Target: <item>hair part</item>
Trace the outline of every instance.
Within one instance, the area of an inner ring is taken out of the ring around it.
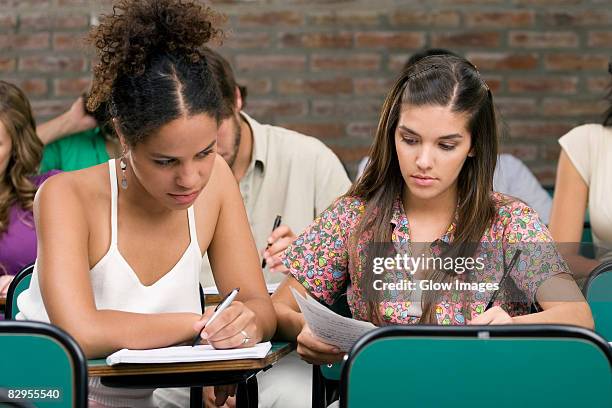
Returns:
[[[87,104],[88,111],[95,111],[101,103],[109,102],[108,114],[115,120],[117,128],[131,147],[140,142],[164,125],[182,116],[193,116],[199,114],[207,114],[219,121],[221,113],[221,94],[202,49],[206,43],[223,35],[215,26],[221,18],[209,8],[194,1],[168,0],[119,0],[113,5],[113,14],[103,16],[99,25],[91,30],[88,40],[96,46],[99,62],[94,69],[94,77]]]
[[[10,83],[0,80],[0,120],[4,126],[11,140],[12,145],[10,157],[7,168],[0,182],[6,188],[0,189],[0,234],[7,231],[9,220],[9,211],[12,205],[17,204],[27,211],[32,211],[36,187],[30,178],[37,173],[42,156],[43,145],[36,133],[36,127],[29,100],[22,90]]]

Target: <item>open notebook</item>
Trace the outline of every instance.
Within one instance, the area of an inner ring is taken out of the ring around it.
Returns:
[[[106,361],[108,365],[113,365],[121,363],[165,363],[188,362],[214,361],[259,358],[264,358],[271,349],[271,342],[264,342],[255,345],[254,347],[223,350],[215,349],[209,345],[199,345],[194,347],[188,346],[177,346],[164,348],[140,350],[123,349],[116,352],[107,357]]]
[[[206,295],[218,295],[219,293],[217,287],[213,285],[214,286],[208,286],[203,288],[203,293]],[[280,284],[281,283],[269,283],[265,285],[269,294],[273,294]]]

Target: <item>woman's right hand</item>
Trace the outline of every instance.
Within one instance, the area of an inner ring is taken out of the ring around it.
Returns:
[[[316,365],[323,365],[341,361],[346,354],[336,347],[323,342],[316,337],[311,331],[307,324],[305,324],[297,337],[297,352],[303,360]]]

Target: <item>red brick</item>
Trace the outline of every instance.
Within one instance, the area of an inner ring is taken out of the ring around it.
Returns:
[[[17,18],[15,14],[8,13],[4,12],[0,13],[0,30],[9,29],[15,28],[17,23]]]
[[[71,50],[84,52],[88,52],[88,46],[85,42],[85,33],[53,33],[52,46],[54,50]]]
[[[294,101],[271,99],[262,100],[262,99],[248,101],[248,107],[247,109],[250,115],[258,118],[265,117],[290,116],[305,116],[307,112],[307,103],[304,101]]]
[[[532,115],[537,113],[536,100],[532,98],[521,98],[513,97],[515,98],[503,97],[494,97],[494,102],[496,106],[504,117],[519,116],[528,115]]]
[[[514,3],[518,5],[548,6],[553,5],[566,5],[579,4],[583,2],[583,0],[514,0]]]
[[[542,12],[540,16],[542,24],[561,28],[574,27],[586,27],[591,28],[597,26],[607,27],[612,25],[612,11],[599,9],[597,10],[586,10],[558,11]]]
[[[303,24],[304,19],[301,13],[298,13],[290,11],[269,11],[261,13],[249,13],[238,16],[238,27],[243,26],[260,26],[268,28],[269,27],[276,27],[280,25],[285,26],[298,26]]]
[[[393,85],[395,81],[394,79],[376,78],[354,78],[354,91],[356,95],[386,95]]]
[[[33,33],[23,34],[0,34],[0,51],[15,50],[19,51],[24,50],[43,50],[49,48],[49,33]]]
[[[599,31],[597,32],[590,32],[588,39],[588,47],[595,47],[608,48],[612,47],[612,31]]]
[[[464,13],[464,19],[466,27],[475,28],[486,27],[497,28],[501,27],[505,28],[526,27],[533,26],[535,21],[535,12],[527,10],[516,10],[514,11],[502,11],[478,12],[468,11]]]
[[[494,95],[501,91],[502,87],[502,81],[503,83],[502,77],[496,76],[482,75],[483,78],[486,83]]]
[[[350,94],[353,90],[352,80],[346,77],[340,78],[318,79],[280,79],[277,85],[278,92],[281,94],[290,94],[325,95]]]
[[[557,139],[566,133],[574,127],[576,123],[570,122],[553,122],[549,120],[510,120],[506,122],[512,138],[529,139]]]
[[[356,162],[360,160],[369,153],[370,146],[357,146],[349,147],[343,146],[329,145],[329,146],[339,158],[343,163],[348,164],[352,162]]]
[[[576,92],[578,77],[554,77],[549,76],[545,77],[522,77],[509,79],[507,82],[508,91],[515,93],[533,92],[538,93],[552,93],[550,94],[561,93],[570,94]]]
[[[236,63],[235,66],[238,71],[260,71],[277,70],[288,71],[303,70],[306,65],[306,57],[303,55],[258,55],[238,55],[235,59]]]
[[[377,128],[377,123],[376,118],[368,122],[354,122],[347,125],[347,135],[352,138],[361,139],[371,141],[373,141],[375,137]]]
[[[84,29],[89,27],[89,15],[82,13],[73,13],[51,14],[44,12],[34,12],[32,13],[24,13],[20,15],[19,20],[20,29],[25,30],[42,30],[69,29]]]
[[[457,11],[447,10],[428,11],[410,10],[400,10],[389,14],[389,19],[392,26],[403,28],[410,27],[458,27],[460,23],[460,15]]]
[[[361,32],[355,34],[355,39],[356,47],[363,48],[372,47],[414,49],[423,47],[425,44],[425,37],[424,33],[416,32],[389,32],[380,31],[376,32]]]
[[[514,31],[509,33],[509,45],[513,47],[540,48],[557,48],[576,47],[578,44],[578,35],[574,32],[541,32],[519,31]]]
[[[339,138],[345,136],[344,125],[335,121],[328,123],[281,123],[280,126],[311,136],[322,139],[335,138]]]
[[[358,100],[342,100],[338,99],[330,100],[316,100],[312,102],[312,115],[316,117],[371,117],[376,120],[380,112],[382,105],[382,100],[376,100],[359,98]]]
[[[446,48],[465,47],[496,47],[500,45],[501,36],[499,32],[480,32],[482,31],[474,32],[458,31],[460,32],[431,33],[431,43],[432,47],[442,47]]]
[[[466,57],[480,69],[478,70],[527,70],[536,68],[538,64],[538,56],[534,53],[503,53],[499,52],[489,53],[482,53],[468,53]]]
[[[609,57],[605,55],[599,54],[567,53],[559,53],[557,54],[551,54],[546,56],[544,60],[546,69],[551,70],[603,70],[607,69],[608,61]]]
[[[227,34],[227,36],[223,44],[223,48],[241,49],[262,48],[269,47],[271,43],[271,35],[268,33],[246,32],[232,32]]]
[[[40,123],[45,120],[59,115],[66,111],[74,101],[73,98],[69,100],[32,100],[32,108],[36,121]]]
[[[237,80],[239,85],[247,87],[247,91],[248,95],[260,95],[270,93],[272,85],[270,79],[264,78],[238,78]],[[247,95],[247,101],[248,97]]]
[[[602,77],[589,77],[587,80],[587,87],[590,92],[598,93],[602,94],[606,92],[611,83],[610,75]]]
[[[543,144],[539,146],[539,159],[547,161],[554,161],[558,160],[561,148],[557,142],[553,144]]]
[[[542,112],[544,115],[557,116],[578,116],[582,117],[587,116],[598,116],[607,108],[607,104],[603,101],[585,100],[550,98],[545,98],[542,103]]]
[[[339,33],[285,33],[280,35],[280,43],[285,47],[325,48],[349,48],[353,46],[353,37],[351,33],[347,32],[341,32]]]
[[[0,0],[0,9],[17,8],[21,8],[23,9],[33,7],[48,7],[50,4],[50,0]]]
[[[531,161],[537,158],[538,147],[533,144],[519,144],[515,145],[503,145],[500,149],[500,153],[510,154],[524,161]]]
[[[91,80],[89,76],[85,77],[70,78],[60,79],[54,79],[54,92],[56,96],[77,96],[81,94],[89,89]]]
[[[2,80],[6,81],[15,85],[19,87],[29,97],[46,95],[48,91],[47,81],[42,78],[30,78],[8,77],[3,77]]]
[[[381,59],[380,55],[376,54],[354,53],[346,56],[315,54],[311,56],[311,68],[316,71],[337,70],[350,70],[355,71],[362,70],[371,71],[379,69]]]
[[[403,53],[401,54],[394,54],[389,56],[387,69],[398,74],[401,72],[406,62],[412,54]]]
[[[14,70],[16,65],[16,62],[14,58],[12,58],[4,57],[0,56],[0,72],[9,72]]]
[[[20,59],[18,67],[20,71],[49,72],[81,72],[85,70],[86,65],[86,61],[84,57],[78,56],[38,55],[32,56],[25,56]]]
[[[379,12],[373,11],[342,11],[331,10],[327,11],[315,12],[309,15],[309,22],[318,26],[345,27],[359,27],[363,26],[370,27],[378,25],[380,17]]]

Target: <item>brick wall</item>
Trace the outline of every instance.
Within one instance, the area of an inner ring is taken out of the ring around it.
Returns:
[[[545,184],[553,183],[559,148],[555,140],[572,127],[585,122],[599,121],[606,104],[602,101],[609,78],[606,68],[612,54],[612,11],[609,0],[458,0],[403,1],[299,0],[219,0],[211,4],[227,15],[227,38],[220,51],[231,61],[239,80],[249,87],[247,112],[262,121],[278,124],[318,137],[333,148],[353,174],[357,162],[368,150],[384,95],[406,58],[416,50],[426,46],[445,47],[467,55],[480,69],[492,89],[506,129],[501,148],[522,158]],[[0,0],[0,77],[18,83],[31,97],[38,121],[43,120],[64,110],[81,91],[87,88],[92,54],[82,46],[80,39],[99,12],[110,10],[110,1],[66,0]]]

